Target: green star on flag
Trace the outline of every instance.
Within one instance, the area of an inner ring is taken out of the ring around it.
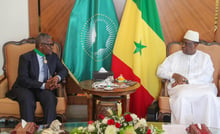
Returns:
[[[141,40],[140,43],[134,42],[136,47],[135,52],[134,50],[134,54],[138,52],[140,52],[140,55],[142,55],[142,51],[141,50],[146,47],[148,47],[141,44]]]

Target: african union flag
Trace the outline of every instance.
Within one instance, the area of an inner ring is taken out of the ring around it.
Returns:
[[[102,66],[107,70],[111,70],[112,56],[112,51],[114,44],[118,28],[118,22],[113,2],[112,0],[76,0],[75,5],[71,13],[69,21],[64,49],[63,60],[65,64],[75,77],[79,81],[90,79],[92,78],[93,71],[98,71]]]
[[[147,110],[148,106],[152,104],[153,100],[157,98],[159,94],[160,88],[160,81],[156,75],[156,71],[158,66],[164,59],[166,55],[166,49],[164,41],[159,18],[156,5],[155,0],[127,0],[125,8],[121,22],[113,51],[112,66],[112,70],[116,78],[121,74],[128,80],[134,80],[140,82],[141,86],[135,93],[130,96],[130,112],[136,113],[140,117],[145,117]]]

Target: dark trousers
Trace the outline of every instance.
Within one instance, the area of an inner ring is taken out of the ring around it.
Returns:
[[[48,90],[34,89],[18,88],[14,88],[12,92],[15,97],[15,99],[19,102],[21,119],[23,119],[28,122],[33,122],[34,120],[35,111],[36,107],[36,101],[39,101],[43,109],[44,115],[44,119],[46,124],[50,124],[52,121],[56,119],[56,111],[57,99],[53,91]]]

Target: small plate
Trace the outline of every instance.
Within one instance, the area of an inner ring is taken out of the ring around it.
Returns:
[[[103,89],[108,90],[113,90],[115,88],[110,87],[106,87]]]

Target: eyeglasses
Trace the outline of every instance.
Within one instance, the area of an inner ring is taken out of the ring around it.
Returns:
[[[194,47],[195,45],[195,43],[193,42],[183,42],[182,45],[185,46],[190,47]]]
[[[43,45],[50,46],[54,46],[54,42],[50,43],[40,43]]]

